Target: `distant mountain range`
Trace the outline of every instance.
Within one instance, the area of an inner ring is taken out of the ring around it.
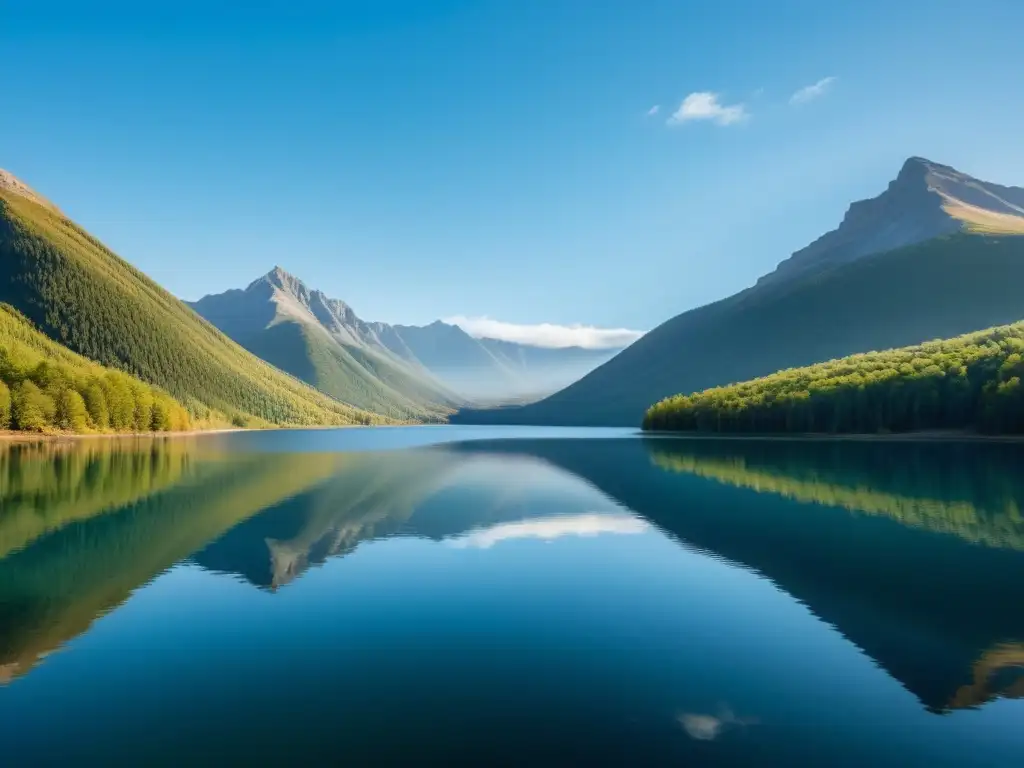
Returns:
[[[983,182],[946,166],[917,157],[908,159],[896,178],[880,196],[852,204],[839,227],[791,256],[752,287],[733,296],[674,317],[577,382],[546,399],[523,407],[494,410],[464,410],[452,417],[456,422],[638,426],[647,408],[664,397],[732,383],[859,352],[906,346],[1024,319],[1024,211],[1024,189]]]
[[[492,339],[472,337],[460,327],[438,321],[426,326],[407,326],[363,321],[346,303],[311,288],[279,267],[243,288],[206,296],[191,305],[198,313],[251,352],[330,395],[359,407],[399,418],[439,416],[468,401],[506,401],[543,396],[564,387],[612,357],[617,349],[545,348]]]

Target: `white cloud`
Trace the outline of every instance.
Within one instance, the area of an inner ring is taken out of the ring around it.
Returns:
[[[487,549],[502,541],[513,539],[534,538],[549,541],[565,536],[595,536],[601,534],[640,534],[648,531],[651,527],[645,521],[631,515],[588,513],[586,514],[548,517],[503,524],[477,530],[449,540],[450,545],[457,548],[476,548]]]
[[[688,95],[676,111],[667,121],[669,125],[677,125],[692,121],[708,120],[724,126],[743,121],[748,117],[745,107],[742,103],[731,105],[725,105],[720,102],[718,94],[711,92],[696,92]]]
[[[655,116],[660,112],[660,105],[654,105],[648,110],[646,114],[650,117]]]
[[[818,98],[826,94],[837,79],[833,75],[822,79],[813,84],[804,87],[793,93],[789,100],[791,105],[798,105],[803,104]]]
[[[576,346],[591,349],[607,349],[624,347],[642,336],[644,332],[620,328],[601,328],[584,325],[560,325],[545,323],[531,325],[510,323],[483,317],[452,316],[443,321],[458,326],[475,338],[489,338],[548,348],[562,348]]]

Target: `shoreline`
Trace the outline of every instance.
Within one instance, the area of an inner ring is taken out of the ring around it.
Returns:
[[[282,431],[385,428],[417,426],[449,426],[445,424],[430,424],[326,425],[310,425],[255,427],[229,427],[209,429],[195,429],[184,431],[101,433],[86,433],[54,432],[42,433],[13,430],[0,430],[0,445],[7,443],[30,443],[71,441],[100,439],[174,438],[236,433],[243,432],[248,433]]]
[[[1010,434],[986,434],[952,431],[926,431],[882,434],[872,433],[851,433],[847,434],[811,433],[788,434],[782,433],[761,434],[757,433],[721,433],[678,431],[644,431],[638,428],[635,433],[643,439],[705,440],[716,441],[855,442],[935,442],[994,443],[1024,443],[1024,435]],[[106,439],[122,440],[164,438],[168,439],[248,432],[391,428],[416,426],[420,427],[467,426],[462,425],[428,423],[424,424],[339,425],[276,426],[247,428],[243,427],[231,427],[170,432],[117,433],[38,433],[13,430],[0,430],[0,445],[9,444],[68,442],[83,440]],[[602,429],[606,427],[595,426],[589,428]],[[473,425],[483,427],[500,425]],[[521,425],[527,429],[531,425]]]
[[[25,432],[14,430],[0,430],[0,443],[26,443],[72,441],[98,439],[172,438],[219,434],[249,431],[261,431],[257,429],[249,429],[233,427],[204,430],[193,430],[170,432],[94,433],[66,433],[62,432],[46,433]]]
[[[641,435],[645,438],[668,439],[770,441],[792,441],[897,442],[966,442],[989,443],[1024,443],[1024,435],[1010,434],[986,434],[951,431],[925,431],[881,434],[873,433],[851,433],[847,434],[813,433],[788,434],[782,433],[761,434],[753,433],[721,433],[674,431],[641,431]]]

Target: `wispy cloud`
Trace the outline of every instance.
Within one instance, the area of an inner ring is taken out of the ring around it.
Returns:
[[[458,548],[489,548],[502,541],[531,538],[549,541],[566,536],[594,536],[602,534],[640,534],[650,530],[650,525],[639,518],[630,515],[590,513],[586,514],[549,517],[502,524],[477,530],[448,540],[449,545]]]
[[[743,121],[749,116],[743,103],[725,105],[721,103],[719,94],[711,92],[695,92],[686,96],[676,112],[671,115],[667,121],[669,125],[678,125],[693,121],[711,121],[719,125],[726,126]]]
[[[477,338],[489,338],[548,348],[582,347],[589,349],[611,349],[625,347],[643,335],[641,331],[619,328],[601,328],[585,325],[560,325],[548,323],[534,324],[516,324],[483,317],[454,316],[444,319],[446,323],[459,326],[470,335]]]
[[[660,105],[653,105],[646,113],[648,117],[652,117],[657,115],[660,111]]]
[[[791,105],[798,105],[806,103],[816,99],[826,94],[837,80],[835,76],[830,76],[821,79],[815,83],[801,88],[792,94],[789,101]]]

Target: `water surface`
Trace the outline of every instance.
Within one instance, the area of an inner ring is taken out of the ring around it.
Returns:
[[[426,428],[247,433],[161,440],[82,441],[68,445],[0,446],[0,736],[5,764],[197,765],[235,763],[581,765],[1019,765],[1024,743],[1024,453],[1019,445],[736,441],[647,439],[626,430]]]

